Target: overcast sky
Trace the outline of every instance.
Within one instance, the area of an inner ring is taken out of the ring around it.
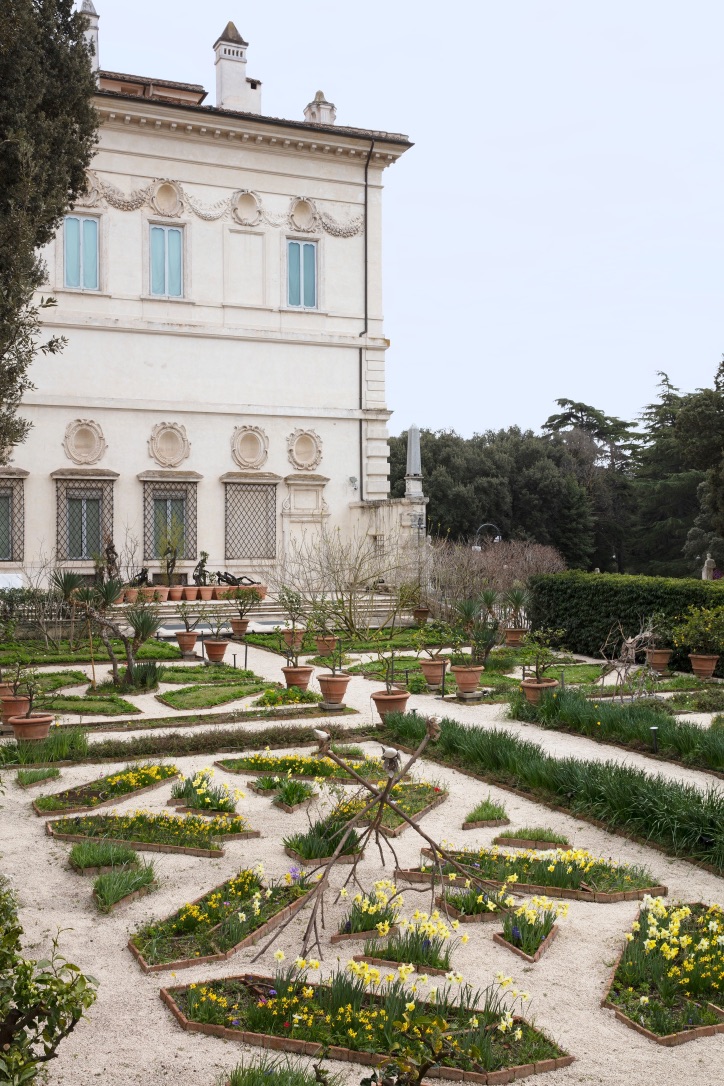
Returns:
[[[659,369],[684,390],[710,384],[723,350],[724,255],[722,121],[724,110],[724,4],[717,0],[483,0],[475,2],[277,0],[245,4],[230,0],[97,0],[102,68],[203,84],[215,96],[212,44],[230,18],[250,43],[248,75],[262,79],[264,113],[301,120],[303,107],[320,87],[338,108],[338,123],[406,132],[416,145],[385,173],[385,307],[392,434],[414,422],[433,429],[453,428],[463,434],[516,424],[536,429],[554,409],[557,396],[580,400],[629,419],[654,397]]]

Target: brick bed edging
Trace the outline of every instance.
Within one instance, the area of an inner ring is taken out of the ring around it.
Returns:
[[[352,933],[337,932],[332,934],[329,941],[333,944],[350,941],[355,941],[366,940],[370,938],[381,938],[376,928],[371,930],[363,931]],[[390,926],[388,935],[398,934],[399,928],[396,924]]]
[[[271,1050],[311,1056],[317,1056],[324,1053],[329,1059],[374,1067],[383,1064],[388,1057],[382,1054],[357,1051],[337,1046],[326,1046],[318,1042],[307,1042],[293,1038],[235,1030],[219,1025],[194,1022],[186,1017],[172,995],[173,991],[185,991],[185,986],[172,989],[160,988],[159,996],[183,1030],[217,1037]],[[573,1055],[559,1057],[485,1073],[470,1072],[444,1066],[427,1073],[431,1079],[454,1079],[486,1086],[496,1086],[532,1075],[569,1067],[576,1060]],[[223,981],[264,981],[273,983],[272,978],[251,974],[244,974],[230,977],[223,977]]]
[[[369,956],[363,954],[353,955],[353,960],[359,962],[365,962],[375,966],[380,966],[385,968],[389,968],[396,971],[400,965],[407,963]],[[414,965],[416,973],[428,974],[438,976],[446,976],[449,970],[423,965],[417,965],[414,963],[409,963]]]
[[[205,956],[179,960],[167,963],[149,965],[130,939],[126,945],[137,961],[144,973],[149,973],[188,968],[201,964],[227,960],[241,950],[254,945],[292,916],[306,904],[315,887],[291,904],[285,907],[238,943],[227,951]],[[189,904],[196,904],[209,895],[205,894]],[[217,886],[207,893],[213,893]]]
[[[88,835],[76,834],[67,834],[52,830],[52,822],[46,822],[46,834],[54,839],[81,843],[91,840],[101,840],[106,843],[131,847],[140,851],[147,851],[161,853],[183,854],[208,858],[217,858],[225,856],[224,848],[210,849],[171,845],[107,837],[95,838]],[[223,835],[223,840],[239,840],[249,838],[257,838],[261,836],[260,831],[246,831],[240,834]]]
[[[425,815],[443,803],[450,797],[448,791],[443,791],[440,795],[435,797],[432,802],[422,809],[414,814],[408,816],[413,823],[417,823]],[[380,832],[386,837],[395,838],[401,835],[405,830],[409,828],[409,823],[403,821],[399,826],[392,828],[387,828],[382,825],[378,827]],[[368,825],[371,823],[366,821],[362,824]]]
[[[462,830],[464,831],[473,830],[479,828],[492,828],[511,824],[510,823],[510,819],[506,818],[501,819],[482,820],[468,821],[464,821],[462,824]]]
[[[505,915],[510,911],[508,908],[501,908],[497,907],[492,911],[486,911],[485,913],[465,914],[461,912],[447,901],[443,895],[438,895],[435,899],[435,903],[438,908],[443,910],[460,923],[482,923],[496,920]]]
[[[611,989],[619,966],[627,945],[625,942],[612,968],[600,1004],[602,1008],[613,1010],[616,1019],[643,1036],[652,1041],[665,1047],[674,1047],[700,1038],[724,1033],[724,1009],[707,1002],[707,1007],[722,1019],[721,1024],[695,1027],[694,1029],[666,1035],[658,1035],[647,1029],[627,1016],[610,998]]]
[[[149,885],[143,886],[119,899],[107,908],[102,908],[95,891],[92,892],[92,897],[97,907],[104,915],[108,915],[114,912],[121,907],[149,894],[158,889],[159,884],[155,881]]]
[[[507,837],[503,835],[497,835],[493,840],[493,844],[508,847],[521,848],[541,851],[561,848],[564,849],[572,849],[571,843],[552,842],[548,841]]]
[[[138,789],[99,802],[90,806],[85,806],[70,808],[64,808],[53,811],[38,809],[35,799],[32,803],[32,807],[36,815],[46,818],[55,815],[61,817],[72,814],[93,812],[101,807],[112,805],[138,796],[172,782],[180,774],[176,774]],[[50,795],[63,795],[60,793]]]
[[[539,961],[539,960],[560,932],[558,926],[554,924],[548,935],[539,946],[533,955],[528,954],[508,941],[499,933],[493,933],[493,941],[497,944],[513,952],[523,959],[527,962],[533,964]]]
[[[292,848],[285,846],[285,854],[297,862],[305,866],[315,867],[328,864],[332,858],[331,856],[322,858],[304,858]],[[356,860],[364,858],[364,849],[362,851],[338,856],[335,862],[339,864],[352,865]]]

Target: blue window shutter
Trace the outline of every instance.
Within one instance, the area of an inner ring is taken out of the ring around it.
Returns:
[[[170,297],[182,297],[182,283],[183,279],[182,270],[182,232],[178,229],[167,229],[168,265],[168,277],[167,292]]]
[[[160,227],[151,227],[151,293],[155,295],[164,295],[166,291],[166,260],[165,256],[166,244],[165,231]]]
[[[93,218],[83,218],[82,223],[82,284],[85,289],[98,290],[98,221]]]
[[[298,242],[290,241],[288,244],[288,304],[291,306],[301,306],[301,268],[300,264],[301,254],[301,247]]]
[[[303,245],[303,255],[304,263],[303,267],[304,299],[303,303],[306,308],[316,308],[316,245],[309,243]]]
[[[65,286],[70,287],[80,287],[81,283],[80,220],[75,217],[65,217],[64,237],[65,259]]]

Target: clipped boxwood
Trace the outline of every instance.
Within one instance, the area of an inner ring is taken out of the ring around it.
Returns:
[[[533,628],[545,627],[565,630],[565,646],[571,651],[598,656],[612,627],[620,622],[627,636],[638,632],[642,620],[658,611],[672,621],[685,614],[689,607],[724,607],[724,581],[708,581],[692,578],[672,578],[611,574],[589,574],[577,570],[564,573],[537,575],[530,580],[531,601],[529,614]],[[671,666],[677,670],[691,670],[686,649],[679,649],[672,658]]]

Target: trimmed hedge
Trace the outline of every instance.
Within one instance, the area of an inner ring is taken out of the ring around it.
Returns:
[[[546,627],[565,630],[565,646],[571,651],[598,657],[611,628],[620,621],[626,634],[631,635],[639,631],[642,620],[656,612],[661,612],[673,621],[683,615],[689,607],[714,607],[724,605],[724,581],[707,581],[690,578],[670,578],[612,574],[594,574],[573,571],[557,574],[536,575],[530,579],[531,601],[529,611],[532,628]],[[672,659],[672,667],[678,670],[691,670],[685,651],[680,650]]]

